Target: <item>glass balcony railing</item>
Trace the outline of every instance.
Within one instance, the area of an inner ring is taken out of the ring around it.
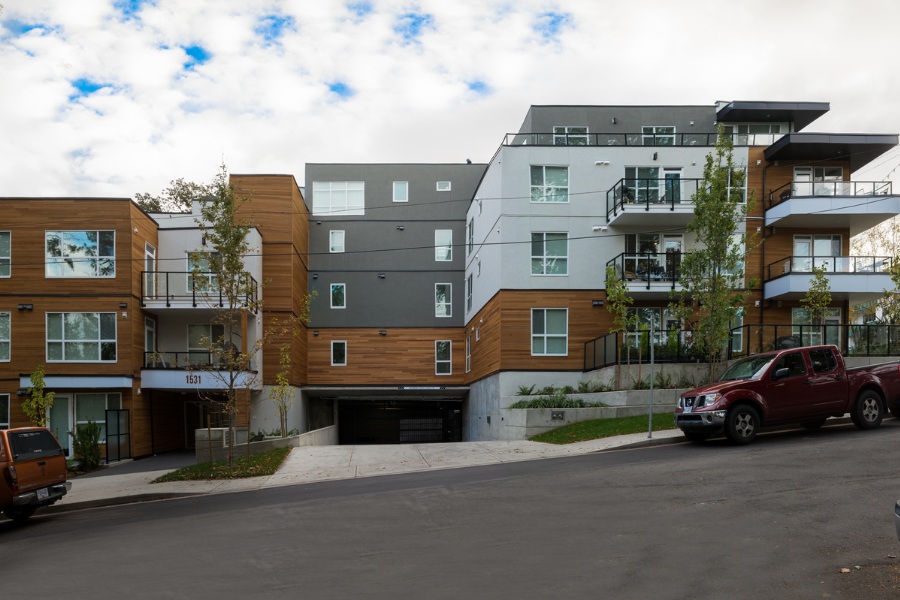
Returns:
[[[768,208],[773,207],[794,197],[847,197],[876,196],[886,196],[892,194],[892,182],[852,181],[831,181],[825,182],[791,181],[770,192],[768,200]]]
[[[728,359],[769,351],[823,344],[835,344],[844,356],[876,357],[881,356],[900,356],[900,325],[882,324],[849,324],[828,323],[819,325],[803,324],[750,324],[731,330]]]
[[[767,281],[789,274],[813,274],[813,268],[825,268],[827,274],[868,274],[889,273],[892,265],[892,258],[883,256],[788,256],[769,264],[767,268]]]
[[[510,133],[505,135],[502,145],[507,146],[674,146],[683,147],[687,146],[708,147],[715,146],[718,137],[716,133],[666,133],[660,134],[632,133]],[[782,136],[781,134],[732,135],[734,146],[769,146]]]

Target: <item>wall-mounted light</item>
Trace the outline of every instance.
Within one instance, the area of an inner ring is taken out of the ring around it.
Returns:
[[[25,388],[19,388],[16,393],[18,397],[30,395],[29,389]]]
[[[384,336],[386,336],[387,335],[387,331],[385,330],[379,330],[379,335]]]
[[[384,279],[386,278],[386,274],[384,273],[378,273],[378,278],[380,279]]]
[[[205,235],[204,234],[201,238],[201,245],[204,246],[206,245],[207,241],[207,239]]]
[[[615,125],[617,122],[616,118],[614,117],[612,117],[611,120],[611,124]]]
[[[606,231],[608,230],[608,226],[604,225],[595,225],[593,226],[592,227],[592,231],[596,232],[599,231]]]
[[[317,225],[321,225],[322,223],[322,221],[321,220],[317,220],[316,223]]]
[[[34,310],[33,309],[33,304],[18,304],[17,306],[18,310],[23,311],[23,310],[28,311]]]
[[[127,303],[119,303],[118,307],[121,309],[124,309],[128,307]]]
[[[600,307],[604,306],[604,301],[602,300],[592,300],[592,306],[596,307]]]
[[[314,280],[318,279],[318,274],[313,272],[312,277]]]
[[[761,166],[762,160],[758,159],[756,162],[756,166]]]
[[[403,231],[405,228],[405,226],[403,225],[397,225],[397,230]]]
[[[317,337],[318,335],[319,337],[319,332],[318,330],[314,330],[313,333],[313,335]]]
[[[690,126],[694,126],[694,121],[690,121]]]
[[[136,234],[138,233],[138,229],[136,226],[134,229],[134,233]]]
[[[654,152],[652,158],[655,162],[656,161],[658,157],[658,153],[656,152]]]

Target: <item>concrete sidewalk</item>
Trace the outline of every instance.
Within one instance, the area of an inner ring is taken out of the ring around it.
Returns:
[[[95,473],[72,479],[72,488],[67,496],[55,504],[38,512],[51,513],[137,502],[206,494],[236,492],[323,481],[485,465],[587,454],[602,451],[678,442],[685,440],[679,430],[653,432],[653,438],[649,439],[646,432],[565,445],[554,445],[528,441],[469,442],[428,444],[347,446],[314,446],[294,448],[279,470],[272,476],[227,480],[178,482],[154,484],[149,482],[168,472],[194,463],[192,452],[176,452],[117,464]]]

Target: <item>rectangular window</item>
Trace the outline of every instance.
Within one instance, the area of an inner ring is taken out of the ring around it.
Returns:
[[[466,340],[466,349],[465,372],[468,373],[471,371],[472,342],[471,335],[467,335]]]
[[[452,317],[452,305],[451,301],[452,295],[452,284],[448,283],[437,283],[435,286],[435,317]]]
[[[435,230],[435,260],[441,262],[452,261],[452,230],[444,229]]]
[[[743,352],[743,341],[744,337],[743,332],[743,307],[736,312],[736,313],[730,324],[731,329],[730,338],[731,351],[734,353],[739,353]]]
[[[331,366],[347,366],[347,341],[331,341]]]
[[[342,283],[337,283],[330,286],[331,291],[330,296],[331,301],[330,305],[332,309],[342,309],[346,308],[346,285]]]
[[[740,203],[745,203],[747,195],[747,186],[746,167],[735,167],[729,174],[728,189],[730,196],[737,196]]]
[[[466,310],[471,312],[473,304],[473,278],[472,274],[469,274],[467,279],[466,292]]]
[[[792,325],[792,336],[796,338],[805,346],[827,344],[841,345],[841,308],[828,308],[822,322],[814,323],[812,317],[806,309],[801,307],[793,307],[791,311]]]
[[[110,278],[115,277],[115,231],[91,230],[87,231],[45,231],[45,276],[49,278],[92,278],[97,277]]]
[[[219,255],[214,253],[200,251],[198,252],[188,252],[187,257],[188,269],[189,273],[188,280],[188,290],[194,292],[217,292],[219,288],[217,273],[213,271],[213,259]]]
[[[79,393],[74,395],[75,403],[75,421],[76,427],[82,426],[92,422],[99,424],[101,429],[100,438],[101,443],[106,442],[106,410],[121,410],[121,393]]]
[[[11,349],[11,314],[8,312],[0,312],[0,362],[6,362],[10,361]]]
[[[435,375],[452,375],[452,341],[448,340],[439,340],[435,342]]]
[[[46,313],[46,352],[48,362],[115,362],[117,358],[116,327],[116,313],[71,313]]]
[[[642,144],[646,146],[673,146],[675,143],[675,126],[644,126],[642,129]]]
[[[331,230],[329,234],[329,253],[341,253],[345,252],[345,230]]]
[[[211,349],[220,348],[224,346],[225,329],[223,324],[201,324],[188,324],[188,363],[195,366],[219,364],[219,356],[211,352]]]
[[[466,229],[467,245],[467,255],[469,255],[473,252],[474,248],[474,219],[470,219]]]
[[[555,126],[553,129],[553,135],[554,145],[577,145],[581,146],[588,145],[588,128],[581,126]]]
[[[451,191],[451,181],[436,181],[436,191],[441,192],[446,192]]]
[[[408,181],[393,181],[393,202],[408,202],[409,197],[408,192]]]
[[[531,166],[531,202],[542,203],[565,203],[569,202],[568,193],[568,168],[556,166]]]
[[[0,429],[9,429],[10,425],[10,394],[0,394]]]
[[[531,239],[532,255],[531,259],[532,269],[532,275],[567,275],[567,233],[531,233]]]
[[[364,200],[365,192],[364,181],[338,181],[336,182],[313,182],[313,216],[337,216],[364,215]]]
[[[532,309],[532,356],[567,356],[568,337],[567,332],[567,309]]]
[[[842,251],[842,239],[840,234],[817,234],[813,235],[794,235],[793,263],[791,267],[791,271],[811,273],[814,267],[823,267],[828,271],[834,271],[839,264]]]
[[[658,167],[625,167],[625,179],[623,189],[623,201],[626,203],[655,203],[659,202],[661,197],[660,190],[661,185]]]
[[[11,232],[7,231],[0,231],[0,277],[5,278],[11,276]]]

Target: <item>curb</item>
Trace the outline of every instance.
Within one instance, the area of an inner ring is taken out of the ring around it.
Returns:
[[[172,499],[205,495],[204,493],[146,493],[127,496],[112,497],[86,501],[76,502],[65,504],[63,499],[62,503],[58,503],[41,509],[38,514],[54,514],[87,509],[115,506],[121,505]]]

